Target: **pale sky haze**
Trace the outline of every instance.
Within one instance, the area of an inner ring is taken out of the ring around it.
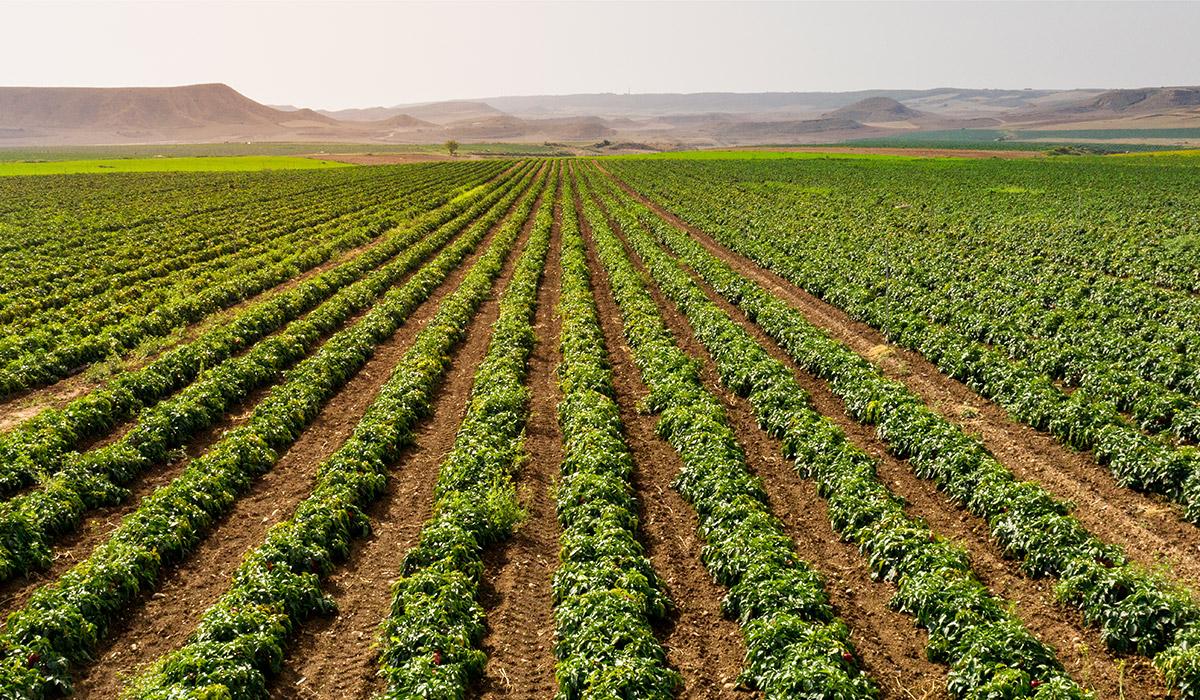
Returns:
[[[334,109],[489,96],[597,92],[809,91],[931,87],[1018,88],[1126,87],[1200,84],[1200,2],[868,2],[548,2],[23,2],[0,0],[0,85],[65,86],[159,86],[223,81],[259,102]]]

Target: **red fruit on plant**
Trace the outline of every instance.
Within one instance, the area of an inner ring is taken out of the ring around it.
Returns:
[[[854,661],[854,655],[847,651],[842,654],[843,660],[849,663]]]
[[[433,655],[433,665],[441,665],[442,657],[440,651],[435,651]]]
[[[31,667],[36,665],[40,660],[40,654],[35,651],[29,654],[27,658],[27,666]]]
[[[1037,679],[1032,679],[1030,685],[1033,689],[1039,687],[1042,683],[1043,682]]]

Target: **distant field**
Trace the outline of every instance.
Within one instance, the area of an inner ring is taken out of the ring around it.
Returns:
[[[685,160],[689,161],[760,160],[843,160],[866,159],[877,161],[950,160],[967,160],[980,157],[965,151],[956,152],[948,149],[945,154],[927,146],[922,150],[914,148],[912,154],[888,152],[847,152],[835,150],[845,146],[831,145],[828,151],[816,150],[783,150],[796,147],[776,146],[765,146],[749,148],[745,150],[704,150],[616,155],[605,158],[616,160]],[[822,148],[814,145],[813,149]]]
[[[291,156],[216,156],[212,157],[182,157],[116,158],[81,160],[19,161],[0,162],[0,176],[52,175],[87,173],[142,172],[172,172],[294,170],[353,167],[346,163]]]
[[[1075,146],[1100,153],[1153,151],[1179,148],[1179,145],[1137,143],[1131,142],[1146,139],[1200,139],[1200,129],[1103,129],[1081,130],[1022,130],[956,129],[913,132],[888,136],[845,141],[845,145],[890,147],[963,148],[994,150],[1047,150],[1059,145]]]
[[[232,143],[88,146],[18,147],[0,147],[0,162],[17,161],[67,161],[105,159],[134,159],[168,157],[172,158],[218,156],[292,156],[331,153],[445,153],[441,144],[281,143]],[[458,153],[465,155],[556,155],[558,147],[539,144],[463,143]]]
[[[821,152],[768,150],[749,150],[706,150],[671,152],[632,154],[611,156],[605,159],[624,160],[726,160],[821,159],[852,159],[865,158],[885,160],[910,160],[918,156],[853,153]],[[767,149],[772,147],[761,147]]]

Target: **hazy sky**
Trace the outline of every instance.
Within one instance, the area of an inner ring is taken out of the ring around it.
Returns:
[[[328,108],[382,105],[460,97],[591,92],[792,91],[938,87],[1125,87],[1200,83],[1200,2],[923,3],[511,2],[500,3],[424,2],[19,2],[0,0],[0,85],[151,86],[223,81],[261,102]]]

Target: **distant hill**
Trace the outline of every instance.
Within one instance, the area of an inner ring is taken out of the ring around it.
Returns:
[[[908,107],[894,99],[887,97],[880,96],[863,99],[829,113],[827,118],[851,120],[862,123],[883,122],[898,122],[924,117],[925,113]]]
[[[712,113],[743,115],[775,113],[816,118],[827,112],[870,98],[883,97],[906,103],[910,101],[943,98],[954,101],[974,100],[987,102],[1016,99],[1020,104],[1050,94],[1054,91],[994,90],[966,90],[954,88],[937,88],[928,90],[870,90],[847,92],[786,92],[740,93],[718,92],[679,94],[626,94],[604,93],[551,96],[518,96],[483,98],[481,101],[508,113],[524,117],[575,115],[650,117]]]
[[[1156,88],[1129,90],[1114,90],[1103,93],[1079,111],[1104,110],[1117,112],[1166,110],[1183,107],[1200,107],[1200,88]]]
[[[203,127],[216,124],[241,125],[269,125],[300,118],[329,123],[330,119],[309,110],[286,112],[268,107],[251,100],[224,84],[204,84],[169,88],[52,88],[0,87],[0,125],[8,127],[25,127],[83,129],[172,129]]]
[[[0,145],[204,142],[223,141],[330,141],[420,140],[404,138],[411,134],[441,133],[440,126],[402,113],[372,122],[344,122],[311,109],[294,107],[274,108],[248,98],[227,85],[217,83],[163,88],[64,88],[0,87]]]
[[[551,96],[510,96],[329,111],[260,104],[222,83],[164,88],[0,88],[0,146],[267,141],[383,143],[437,143],[444,140],[525,142],[636,143],[652,148],[797,143],[827,143],[854,138],[882,138],[924,131],[976,129],[1017,130],[1200,128],[1200,87],[1166,87],[1112,90],[984,90],[947,87],[924,90],[870,90],[850,92],[806,92],[655,94],[600,93]]]
[[[505,112],[483,102],[475,101],[447,101],[441,102],[394,106],[339,110],[317,110],[322,114],[341,121],[378,121],[401,115],[405,115],[436,124],[444,124],[471,119],[481,119],[489,117],[506,116]]]
[[[414,117],[438,124],[448,124],[470,120],[482,120],[490,118],[505,117],[509,115],[489,104],[477,101],[447,101],[443,102],[404,106],[393,108]]]
[[[370,122],[363,122],[367,125],[391,129],[439,129],[437,124],[419,119],[407,114],[397,114],[397,115]]]

